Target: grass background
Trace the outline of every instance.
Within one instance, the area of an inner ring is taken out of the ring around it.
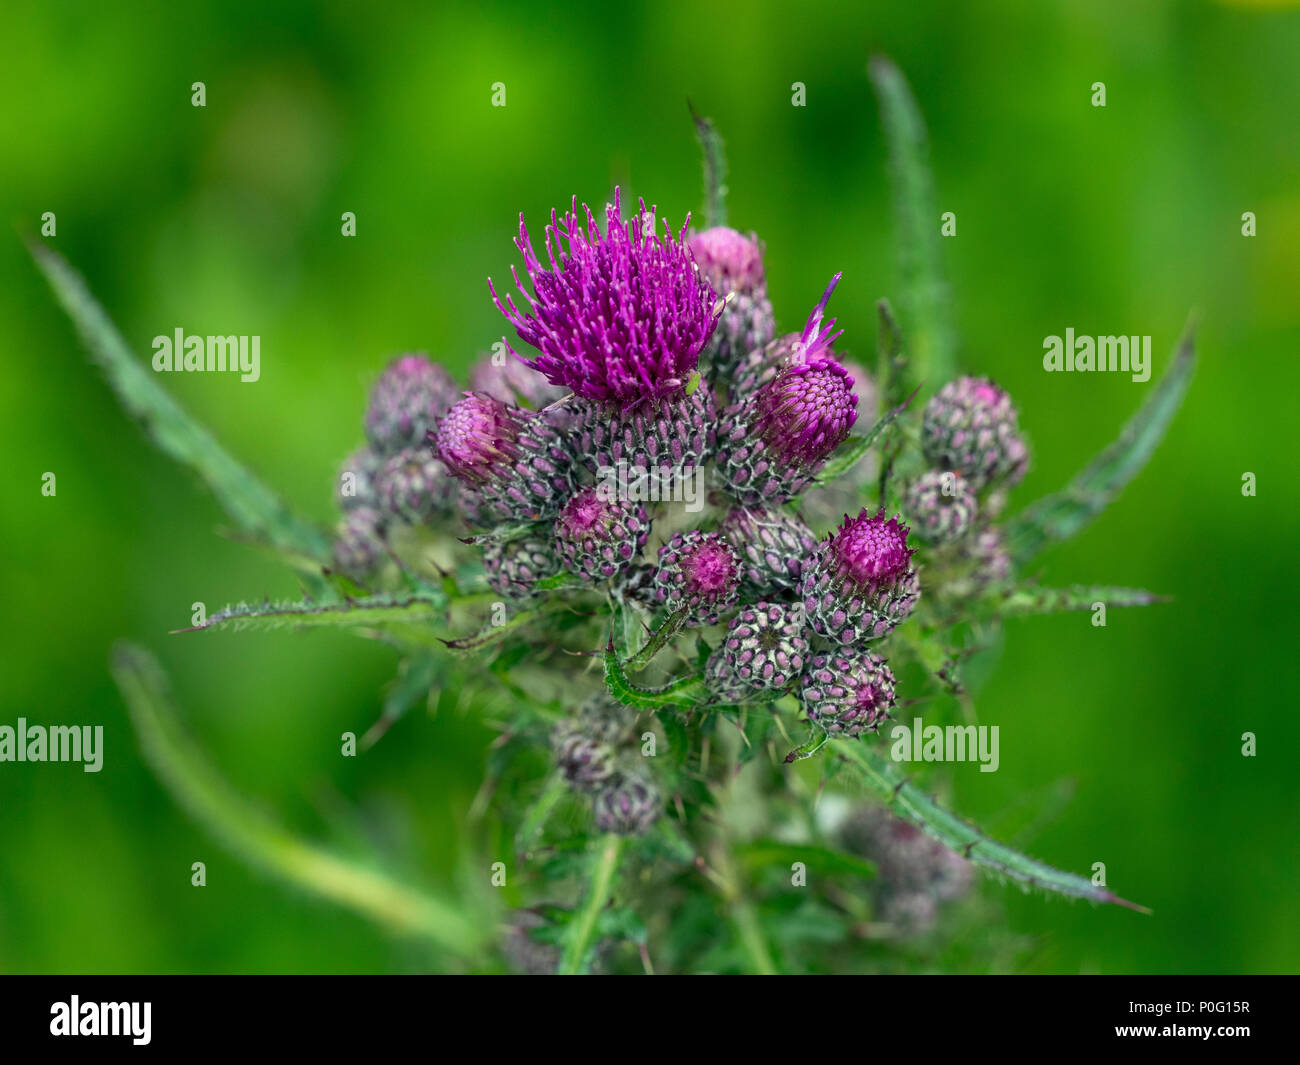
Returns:
[[[1025,844],[1038,857],[1079,872],[1105,861],[1110,887],[1155,909],[1150,918],[987,887],[1034,946],[1028,968],[1069,972],[1295,971],[1300,965],[1297,745],[1295,425],[1300,299],[1299,12],[1272,3],[716,4],[671,0],[655,4],[313,5],[227,2],[143,7],[73,3],[11,5],[0,51],[0,203],[13,226],[35,231],[43,211],[57,213],[56,247],[81,271],[142,356],[160,332],[260,334],[262,381],[179,374],[168,383],[190,409],[302,511],[326,520],[335,465],[359,438],[364,389],[392,353],[420,348],[461,371],[503,331],[484,279],[508,274],[518,212],[539,220],[575,193],[595,203],[618,181],[674,219],[700,206],[700,173],[686,100],[714,118],[728,142],[731,221],[766,240],[771,294],[783,327],[797,328],[834,270],[845,271],[834,305],[850,357],[874,352],[874,300],[897,293],[889,189],[866,56],[885,51],[909,76],[931,130],[940,209],[956,211],[959,235],[944,244],[965,368],[993,375],[1016,396],[1035,454],[1019,503],[1056,488],[1115,434],[1149,388],[1119,375],[1046,375],[1040,364],[1046,334],[1152,334],[1158,374],[1191,307],[1201,311],[1201,364],[1187,403],[1149,469],[1081,539],[1040,559],[1043,579],[1141,585],[1175,596],[1172,605],[1112,614],[1103,630],[1081,615],[1013,622],[999,673],[981,695],[982,721],[1002,726],[1001,771],[958,767],[949,780],[957,808],[994,831],[1048,811]],[[12,231],[0,241],[4,349],[0,720],[104,725],[106,768],[0,763],[0,971],[362,971],[417,967],[424,961],[359,919],[297,896],[238,865],[177,811],[141,762],[105,662],[116,637],[140,638],[163,657],[195,733],[235,784],[309,833],[339,821],[373,834],[417,875],[448,888],[465,856],[464,816],[479,782],[487,733],[471,715],[409,716],[367,757],[340,759],[338,735],[369,726],[396,661],[388,650],[336,634],[167,636],[204,603],[295,591],[279,566],[213,533],[222,517],[192,476],[157,455],[118,411]],[[190,888],[190,863],[207,862],[208,888]],[[340,237],[341,212],[357,212],[358,236]],[[1241,236],[1241,212],[1256,212],[1258,237]],[[1258,757],[1240,757],[1244,731],[1258,735]],[[42,472],[57,473],[57,497],[40,496]],[[207,108],[190,106],[192,82],[206,83]],[[1242,498],[1242,472],[1257,474],[1258,496]],[[1093,82],[1106,83],[1107,107],[1089,105]],[[806,84],[807,107],[791,107],[792,83]],[[496,81],[506,83],[507,107],[489,106]]]

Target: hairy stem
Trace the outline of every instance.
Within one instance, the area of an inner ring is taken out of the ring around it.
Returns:
[[[588,892],[570,927],[558,971],[559,975],[575,975],[584,971],[599,917],[610,897],[623,846],[623,837],[611,833],[604,837],[596,857]]]

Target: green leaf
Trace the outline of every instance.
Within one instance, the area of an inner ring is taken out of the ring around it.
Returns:
[[[919,388],[897,405],[885,413],[876,422],[864,435],[852,437],[831,456],[815,479],[815,483],[821,485],[828,484],[844,474],[864,456],[896,418],[906,410]]]
[[[1145,590],[1121,587],[1073,585],[1065,588],[1032,588],[1015,589],[994,603],[994,611],[999,618],[1091,610],[1096,602],[1101,602],[1110,607],[1144,606],[1168,601],[1169,597],[1156,594]]]
[[[605,679],[608,690],[619,702],[637,709],[653,709],[666,706],[691,707],[707,697],[708,690],[703,677],[696,675],[676,679],[661,687],[652,689],[644,688],[632,684],[628,679],[621,662],[611,642],[605,653]]]
[[[272,547],[305,572],[316,573],[331,557],[331,541],[321,529],[293,514],[277,496],[241,464],[231,457],[208,431],[188,415],[161,385],[153,371],[136,360],[124,339],[88,289],[83,279],[55,252],[33,239],[27,246],[64,309],[72,319],[94,362],[102,369],[124,409],[140,422],[155,445],[175,460],[194,469],[202,477],[239,531]]]
[[[977,829],[943,808],[908,781],[895,764],[861,740],[836,740],[834,750],[860,771],[861,778],[871,790],[888,803],[895,814],[910,822],[952,850],[988,871],[1034,887],[1068,896],[1088,899],[1095,902],[1116,904],[1145,913],[1150,911],[1115,895],[1084,877],[1058,870],[990,839]]]
[[[348,907],[400,934],[420,936],[472,964],[481,964],[490,930],[474,913],[458,909],[421,889],[400,882],[382,871],[352,862],[320,846],[299,839],[237,794],[209,763],[181,725],[158,663],[140,647],[123,644],[114,648],[110,669],[124,698],[146,761],[179,805],[238,858],[293,885],[336,904]]]
[[[1021,563],[1032,558],[1052,542],[1068,539],[1102,511],[1143,468],[1163,438],[1186,393],[1195,367],[1195,324],[1189,321],[1170,365],[1117,440],[1110,445],[1061,492],[1045,497],[1032,505],[1008,524],[1005,538],[1014,557]]]
[[[950,292],[942,270],[940,221],[928,158],[928,143],[924,120],[904,76],[890,60],[877,56],[870,61],[869,72],[877,96],[891,164],[904,312],[908,329],[915,381],[937,386],[956,375],[954,336],[950,318]]]
[[[706,227],[726,226],[727,222],[726,195],[728,190],[726,184],[727,169],[723,142],[712,120],[700,115],[691,107],[691,113],[702,152],[703,160],[705,199],[705,208],[704,212]]]
[[[246,630],[323,627],[372,629],[403,626],[402,632],[409,633],[415,624],[443,616],[450,601],[440,591],[427,590],[419,593],[386,594],[321,604],[312,600],[271,602],[255,605],[243,603],[231,605],[208,617],[203,624],[173,631],[181,633],[219,629]],[[423,642],[432,642],[431,634]]]

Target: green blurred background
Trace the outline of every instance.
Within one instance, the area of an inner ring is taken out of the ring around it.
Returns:
[[[1036,459],[1018,502],[1057,488],[1115,433],[1150,388],[1118,375],[1045,375],[1040,346],[1046,334],[1152,334],[1159,373],[1191,307],[1200,310],[1202,361],[1187,404],[1148,470],[1083,537],[1040,560],[1044,581],[1134,584],[1174,595],[1172,605],[1112,614],[1100,630],[1084,614],[1013,622],[999,671],[979,699],[982,721],[1002,726],[1001,771],[959,767],[950,778],[956,808],[991,829],[1046,809],[1026,850],[1076,872],[1104,860],[1111,888],[1154,908],[1152,918],[984,885],[1034,946],[1027,967],[1060,972],[1296,971],[1300,966],[1300,882],[1294,454],[1300,299],[1300,13],[1269,4],[1026,2],[991,4],[647,4],[303,5],[224,2],[173,5],[9,4],[0,56],[0,202],[14,227],[36,231],[42,211],[57,212],[56,247],[81,271],[142,357],[159,332],[261,334],[262,381],[179,374],[167,384],[219,437],[305,513],[327,520],[336,463],[359,439],[364,389],[392,353],[422,348],[460,372],[503,331],[484,279],[508,274],[518,212],[537,220],[575,193],[595,203],[617,180],[676,220],[701,204],[699,166],[686,100],[715,118],[729,148],[731,222],[766,239],[771,292],[783,327],[796,328],[834,270],[845,271],[834,305],[849,356],[873,357],[875,299],[897,293],[889,188],[866,56],[887,52],[910,78],[931,130],[940,209],[957,212],[958,237],[944,242],[966,368],[994,375],[1017,398]],[[195,734],[238,788],[312,835],[342,817],[379,836],[418,877],[451,890],[489,733],[471,714],[409,715],[366,757],[340,759],[338,735],[372,723],[395,655],[342,634],[167,636],[189,621],[191,603],[293,594],[295,584],[275,562],[213,533],[223,518],[193,477],[158,455],[117,408],[12,231],[0,244],[6,384],[0,393],[4,446],[3,697],[0,720],[104,725],[106,768],[0,763],[0,971],[366,971],[424,964],[362,919],[293,894],[233,860],[177,810],[142,763],[105,663],[115,638],[139,638],[162,657]],[[340,237],[341,212],[357,212],[358,236]],[[194,860],[207,862],[208,887],[189,886]],[[1258,734],[1258,757],[1240,756],[1242,732]],[[1258,237],[1241,236],[1241,212],[1257,213]],[[57,497],[40,496],[42,472],[58,474]],[[1258,497],[1241,497],[1242,472],[1258,475]],[[192,82],[206,83],[207,108],[190,106]],[[1094,81],[1106,82],[1107,107],[1089,105]],[[807,107],[791,107],[793,82],[806,83]],[[489,106],[496,81],[506,83],[507,107]]]

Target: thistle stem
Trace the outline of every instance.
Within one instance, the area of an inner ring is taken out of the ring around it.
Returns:
[[[558,970],[559,975],[574,975],[582,972],[600,914],[608,900],[612,889],[623,845],[623,837],[612,833],[605,836],[598,852],[592,874],[589,891],[572,923]]]

